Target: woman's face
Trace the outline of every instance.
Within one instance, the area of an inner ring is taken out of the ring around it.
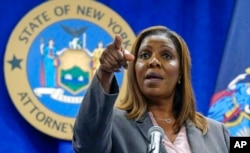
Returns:
[[[167,98],[173,96],[176,83],[178,82],[180,74],[179,69],[180,65],[179,58],[176,48],[171,39],[168,38],[164,35],[151,35],[146,37],[145,37],[140,46],[138,52],[137,59],[135,65],[136,78],[140,89],[143,94],[149,99],[162,98]]]

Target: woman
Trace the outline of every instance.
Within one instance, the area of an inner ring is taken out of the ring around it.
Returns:
[[[100,66],[82,102],[75,124],[74,129],[73,144],[75,152],[82,153],[146,153],[149,143],[147,131],[154,125],[160,126],[164,130],[165,134],[162,141],[161,148],[162,153],[171,153],[175,152],[188,153],[218,152],[223,153],[229,152],[229,134],[223,124],[204,117],[195,111],[195,99],[191,85],[190,72],[191,63],[188,48],[185,42],[179,35],[163,26],[155,26],[146,29],[139,34],[132,48],[131,53],[123,50],[122,41],[120,36],[116,36],[114,42],[107,46],[100,58]],[[127,68],[128,82],[126,95],[124,99],[118,102],[116,107],[113,107],[117,98],[119,90],[114,73],[119,71],[121,67]]]

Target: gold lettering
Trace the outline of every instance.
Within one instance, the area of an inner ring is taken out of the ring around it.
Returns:
[[[33,18],[33,21],[29,22],[27,26],[25,27],[24,28],[18,38],[19,38],[20,41],[24,41],[24,42],[26,45],[29,41],[29,37],[33,35],[31,34],[42,25],[46,22],[50,21],[51,18],[48,16],[47,12],[42,12],[42,13],[38,15]]]
[[[91,17],[98,20],[101,20],[105,14],[102,12],[95,9],[91,7],[82,6],[78,5],[77,8],[77,14],[80,15],[78,14],[84,15],[88,17]]]

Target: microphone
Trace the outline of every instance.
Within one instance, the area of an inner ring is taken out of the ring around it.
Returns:
[[[164,135],[164,132],[162,128],[158,126],[154,126],[150,128],[148,132],[148,138],[150,142],[149,146],[148,147],[148,153],[160,153],[160,147],[161,141]]]

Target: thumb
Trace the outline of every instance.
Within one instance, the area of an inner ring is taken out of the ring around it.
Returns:
[[[129,52],[130,51],[124,50],[124,59],[127,61],[133,61],[135,59],[134,55]]]

